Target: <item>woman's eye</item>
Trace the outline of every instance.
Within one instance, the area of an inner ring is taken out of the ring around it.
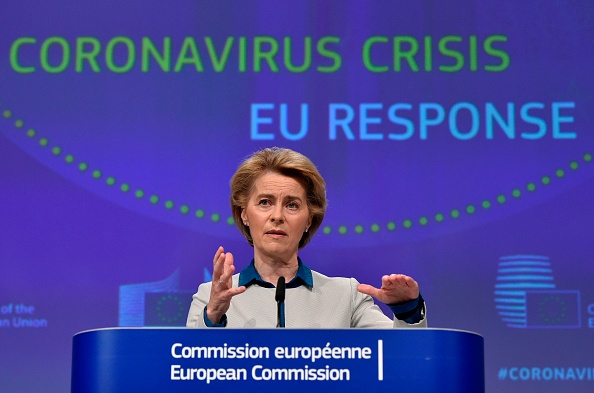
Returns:
[[[296,209],[300,206],[297,203],[293,202],[292,202],[287,205],[287,207],[290,209]]]
[[[267,206],[270,205],[270,201],[266,199],[262,199],[264,200],[260,200],[259,204],[263,206]]]

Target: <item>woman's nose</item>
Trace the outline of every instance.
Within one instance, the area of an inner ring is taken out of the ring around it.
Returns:
[[[271,216],[271,221],[274,222],[284,222],[284,219],[282,207],[281,205],[276,205],[273,210]]]

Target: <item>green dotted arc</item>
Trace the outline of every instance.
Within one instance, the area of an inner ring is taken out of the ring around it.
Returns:
[[[322,233],[327,236],[336,233],[343,235],[351,233],[358,235],[364,234],[368,229],[372,233],[379,233],[383,229],[393,233],[397,228],[408,231],[418,223],[420,227],[425,227],[432,223],[439,224],[452,220],[457,220],[465,214],[469,216],[477,214],[482,210],[487,210],[499,206],[505,205],[509,200],[521,198],[524,194],[523,190],[533,194],[541,186],[546,187],[550,185],[554,179],[564,179],[569,172],[578,170],[582,164],[590,164],[593,158],[591,153],[586,153],[578,160],[573,160],[569,163],[568,168],[558,168],[552,176],[544,175],[537,181],[530,182],[522,188],[515,188],[507,195],[503,193],[496,196],[493,201],[486,199],[476,205],[470,203],[462,208],[453,208],[447,212],[439,212],[432,215],[423,215],[416,219],[406,218],[398,224],[393,220],[387,222],[383,227],[376,222],[369,225],[357,224],[351,229],[344,225],[339,225],[335,230],[330,226],[322,226]],[[104,179],[105,185],[111,187],[119,186],[120,191],[124,193],[131,193],[139,200],[147,200],[153,205],[160,205],[169,210],[174,210],[178,206],[177,213],[184,215],[188,215],[192,209],[186,204],[178,204],[171,200],[164,200],[156,194],[147,194],[142,188],[133,188],[126,182],[118,182],[114,176],[107,176],[99,169],[91,169],[86,161],[77,161],[73,155],[65,153],[61,147],[57,145],[48,150],[54,157],[63,157],[64,164],[77,168],[82,173],[88,173],[96,180]],[[42,148],[50,147],[50,141],[44,137],[40,137],[35,129],[30,128],[23,132],[25,136],[34,141]],[[14,120],[13,112],[8,109],[3,109],[2,116],[5,120],[12,121],[15,128],[20,131],[26,128],[23,120],[19,119]],[[209,215],[211,223],[226,223],[230,226],[234,224],[233,216],[223,220],[220,213],[214,212]],[[208,216],[203,209],[196,209],[193,214],[194,218],[201,220]]]
[[[58,157],[63,157],[64,163],[70,166],[77,168],[80,173],[89,173],[94,179],[99,180],[104,179],[105,183],[108,187],[114,187],[119,186],[119,190],[123,193],[130,193],[135,196],[138,200],[147,200],[153,205],[160,205],[164,207],[168,210],[174,210],[176,204],[171,200],[162,200],[158,195],[152,194],[147,197],[148,194],[141,188],[133,188],[128,182],[118,182],[114,176],[106,176],[100,169],[91,169],[88,163],[82,160],[77,161],[72,154],[65,153],[61,147],[56,145],[51,147],[50,151],[53,156]],[[36,141],[40,147],[45,148],[50,147],[50,141],[44,137],[39,137],[38,132],[32,128],[28,128],[24,135],[35,142]],[[180,204],[178,210],[180,214],[186,215],[190,213],[190,207],[186,204]],[[25,129],[25,124],[23,120],[18,119],[13,121],[13,125],[17,130],[21,130]],[[9,121],[13,120],[13,112],[5,108],[2,112],[2,117]],[[216,223],[221,222],[221,214],[215,212],[210,215],[211,222]],[[206,215],[203,209],[197,209],[194,213],[194,217],[198,219],[203,219]],[[233,217],[229,217],[226,221],[230,226],[234,224]]]

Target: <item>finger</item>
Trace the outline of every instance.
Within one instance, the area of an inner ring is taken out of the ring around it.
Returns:
[[[414,288],[418,287],[418,283],[411,277],[407,277],[407,283],[410,287]]]
[[[228,252],[225,254],[224,267],[224,271],[226,274],[228,270],[232,268],[234,271],[234,258],[232,254],[233,253]]]
[[[235,270],[235,268],[233,265],[229,266],[228,266],[220,276],[218,280],[218,284],[227,288],[230,288],[232,285],[232,280],[231,280]]]
[[[229,252],[225,253],[226,254],[221,254],[223,263],[221,269],[220,276],[219,274],[218,281],[219,285],[224,285],[228,288],[232,287],[232,277],[235,271],[235,266],[233,265],[234,259],[233,255]]]
[[[244,286],[240,286],[242,287],[231,288],[228,290],[228,294],[232,297],[243,293],[245,292],[247,288]]]
[[[369,295],[375,298],[377,298],[378,294],[380,290],[377,288],[367,284],[360,284],[357,286],[357,290],[362,293],[365,294]]]
[[[232,297],[236,296],[245,292],[247,287],[243,286],[239,287],[225,289],[217,293],[216,296],[211,297],[210,302],[214,305],[224,305],[225,309],[229,307]]]
[[[213,281],[218,281],[223,274],[224,272],[224,263],[226,258],[226,254],[222,251],[222,247],[217,251],[216,255],[216,259],[214,261],[213,272],[212,277]]]
[[[392,275],[382,277],[382,287],[390,287],[395,285],[399,285],[414,288],[418,285],[416,281],[410,277],[402,274],[390,274]]]
[[[402,283],[411,288],[414,288],[418,286],[417,282],[411,277],[410,276],[402,275],[398,275],[401,276],[399,279]]]
[[[390,288],[396,285],[400,282],[400,275],[396,274],[392,274],[390,275],[384,275],[382,278],[382,288]]]
[[[219,258],[222,253],[224,253],[224,248],[221,246],[220,245],[216,252],[213,261],[213,265],[215,265]]]

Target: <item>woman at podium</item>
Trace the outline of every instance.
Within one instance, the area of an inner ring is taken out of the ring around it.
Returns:
[[[201,284],[193,298],[187,320],[187,327],[270,328],[274,327],[301,328],[369,328],[426,327],[425,304],[420,294],[418,283],[411,277],[401,274],[383,275],[380,288],[358,283],[354,278],[329,277],[309,268],[298,256],[299,250],[306,246],[321,225],[327,206],[325,182],[315,166],[307,157],[290,149],[278,148],[267,148],[254,153],[240,165],[231,180],[231,206],[235,223],[254,251],[254,258],[245,269],[236,275],[233,255],[222,247],[218,248],[214,256],[212,282]],[[374,302],[373,298],[388,305],[394,315],[389,319]]]

